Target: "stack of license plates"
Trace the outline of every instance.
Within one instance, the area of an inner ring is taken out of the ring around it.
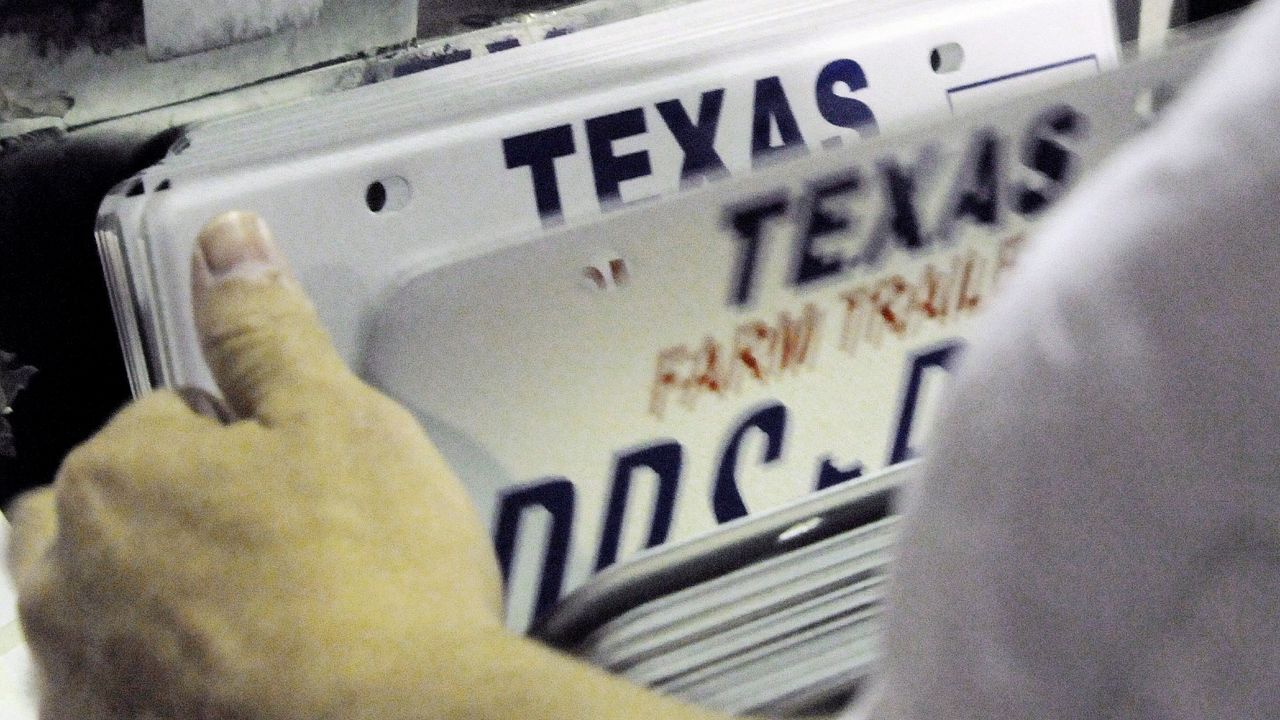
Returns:
[[[971,314],[985,306],[1034,225],[1071,186],[1146,128],[1205,59],[1212,37],[1187,42],[1165,55],[920,131],[760,173],[753,178],[524,242],[513,241],[456,262],[407,271],[371,340],[366,375],[414,408],[460,466],[502,468],[455,438],[501,416],[522,437],[488,438],[489,447],[520,446],[513,459],[542,457],[573,470],[507,491],[529,514],[499,513],[495,539],[511,579],[526,560],[559,578],[586,490],[568,478],[591,478],[592,463],[610,459],[614,482],[604,497],[604,538],[615,522],[667,539],[682,513],[710,515],[721,522],[696,538],[611,562],[566,598],[549,600],[534,635],[660,691],[729,712],[778,715],[827,711],[856,693],[874,667],[885,578],[893,556],[895,496],[914,481],[917,466],[894,463],[915,454],[929,419],[927,396],[945,383],[951,353],[970,331]],[[715,327],[737,327],[736,353],[748,352],[765,378],[740,369],[737,391],[716,392],[704,378],[724,378],[688,328]],[[624,258],[629,275],[602,286],[576,284],[566,269],[611,269],[597,258]],[[458,351],[471,360],[444,389],[431,377]],[[889,182],[862,196],[861,183],[897,176],[922,187],[895,195]],[[878,268],[834,259],[867,252],[880,239],[886,244]],[[828,265],[821,283],[797,279],[796,258]],[[525,364],[482,352],[495,335]],[[932,245],[911,250],[906,218],[912,218]],[[855,461],[888,450],[890,469],[877,472]],[[992,188],[990,215],[974,215],[980,188]],[[809,305],[815,308],[812,339],[796,327]],[[751,511],[771,494],[792,494],[769,511]],[[641,423],[630,406],[652,413],[656,402],[664,414]],[[630,362],[657,347],[658,366]],[[521,543],[515,516],[532,528]],[[451,337],[453,345],[433,348],[432,337]],[[809,246],[815,235],[828,243],[822,253]]]
[[[508,583],[509,625],[522,629],[595,573],[643,549],[699,535],[737,518],[775,508],[913,456],[951,352],[1016,251],[1026,221],[1075,177],[1074,146],[1089,143],[1071,117],[1018,116],[991,142],[959,125],[932,148],[916,139],[877,161],[880,138],[1105,71],[1119,62],[1111,0],[702,0],[643,16],[257,113],[190,128],[162,162],[121,184],[101,205],[97,234],[135,393],[160,385],[212,386],[190,318],[189,260],[197,230],[217,213],[238,207],[264,216],[342,353],[365,377],[414,410],[462,478],[490,525]],[[1007,199],[986,199],[992,182],[1011,186]]]
[[[650,552],[607,570],[565,600],[533,630],[535,635],[641,684],[696,703],[737,714],[793,715],[838,708],[850,699],[876,660],[881,602],[898,518],[890,513],[892,497],[916,470],[909,462],[839,488],[823,491],[792,506],[728,524],[709,535]]]
[[[854,692],[875,658],[878,609],[895,530],[889,499],[921,447],[950,366],[1039,221],[1074,184],[1145,127],[1206,55],[1211,40],[1191,42],[1160,58],[1120,66],[1110,0],[767,0],[706,0],[266,112],[191,129],[165,160],[119,186],[102,204],[97,235],[137,393],[159,385],[211,385],[190,318],[189,260],[198,228],[221,211],[239,207],[264,215],[344,356],[364,377],[415,412],[488,519],[507,586],[509,626],[539,635],[663,691],[731,711],[781,713],[827,707]]]

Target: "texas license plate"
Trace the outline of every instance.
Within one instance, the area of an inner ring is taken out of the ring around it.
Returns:
[[[1142,93],[1178,85],[1204,52],[1194,46],[1163,62],[1137,65],[926,132],[809,159],[729,185],[718,186],[444,264],[437,261],[405,274],[387,297],[365,355],[365,374],[415,411],[488,513],[510,590],[511,623],[518,626],[594,573],[643,548],[706,532],[729,520],[772,508],[918,454],[950,365],[1028,242],[1028,230],[1080,176],[1151,119]]]

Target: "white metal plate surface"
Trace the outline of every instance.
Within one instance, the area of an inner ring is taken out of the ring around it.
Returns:
[[[745,45],[730,37],[702,38],[684,47],[612,61],[597,49],[591,63],[575,63],[570,51],[587,42],[589,32],[405,78],[404,93],[395,94],[397,80],[362,88],[270,115],[269,129],[251,116],[243,129],[230,122],[151,170],[104,205],[103,220],[137,218],[119,229],[126,256],[150,267],[150,273],[133,273],[134,288],[145,306],[139,323],[154,344],[151,383],[210,384],[190,322],[187,275],[192,244],[198,229],[216,213],[233,208],[256,210],[268,220],[347,360],[355,361],[389,279],[412,260],[449,254],[491,240],[584,221],[723,178],[756,172],[779,157],[821,152],[870,134],[871,120],[884,133],[916,123],[922,114],[947,112],[951,89],[981,85],[988,91],[1013,74],[1061,78],[1061,62],[1077,61],[1072,70],[1094,72],[1117,62],[1110,6],[1105,0],[984,0],[941,14],[937,3],[913,0],[892,11],[879,9],[883,22],[858,24],[847,7],[843,24],[812,27],[818,16],[790,35],[768,42],[757,27]],[[954,73],[934,73],[929,62],[931,49],[950,42],[963,46],[966,60]],[[389,210],[371,212],[366,191],[373,181],[404,190]],[[538,73],[522,64],[520,53],[532,53],[563,72]],[[248,146],[260,147],[264,160],[241,155]],[[240,156],[233,165],[217,159],[227,155]],[[430,79],[450,88],[442,96]],[[475,85],[452,85],[455,75]],[[727,43],[734,53],[715,52]]]
[[[1045,128],[1046,118],[1019,117],[988,141],[965,131],[935,147],[914,141],[887,165],[851,169],[840,145],[922,122],[918,117],[1028,89],[1026,83],[1059,82],[1115,64],[1117,51],[1109,2],[983,0],[965,5],[909,0],[879,3],[878,24],[804,25],[768,44],[761,30],[727,57],[711,52],[725,37],[619,63],[596,51],[595,64],[574,66],[572,53],[591,33],[523,49],[561,63],[571,78],[536,73],[513,50],[438,71],[440,82],[477,81],[472,111],[412,113],[433,97],[427,78],[405,78],[407,93],[396,95],[394,82],[224,125],[107,199],[98,224],[127,347],[149,355],[152,383],[211,385],[190,320],[189,259],[197,229],[223,209],[251,209],[265,216],[345,357],[420,413],[489,516],[513,583],[511,623],[518,626],[592,573],[637,549],[709,530],[724,520],[772,507],[909,454],[920,442],[949,354],[1016,255],[1026,220],[1008,209],[1040,186],[1054,192],[1073,170],[1027,154],[1072,148],[1077,130]],[[270,161],[217,162],[219,135],[233,155],[256,142]],[[898,226],[886,206],[918,202],[919,229]],[[503,72],[539,82],[557,101],[540,105]],[[963,63],[935,72],[930,55],[954,44],[963,49]],[[467,259],[500,238],[531,239],[494,257]],[[758,232],[732,226],[733,208],[761,211]],[[374,211],[365,189],[382,182],[392,208]],[[545,233],[601,217],[616,218],[582,233]],[[490,103],[508,92],[524,100],[495,114]],[[718,181],[754,173],[765,179],[741,186]],[[566,97],[552,91],[565,83],[585,91]],[[883,251],[859,249],[874,233]],[[635,85],[619,81],[632,72],[648,80]],[[953,207],[971,190],[973,208]],[[994,182],[998,203],[982,196]],[[775,169],[786,156],[794,172]]]
[[[407,273],[386,299],[362,365],[367,376],[415,411],[461,473],[490,520],[511,586],[512,624],[521,625],[534,605],[545,609],[561,592],[637,549],[705,532],[727,520],[779,506],[814,490],[910,457],[919,449],[952,356],[1016,259],[1032,222],[1069,185],[1150,119],[1141,112],[1144,90],[1179,83],[1199,56],[1185,51],[1175,64],[1131,68],[933,132],[812,160],[722,189],[713,189],[449,263],[433,260]]]

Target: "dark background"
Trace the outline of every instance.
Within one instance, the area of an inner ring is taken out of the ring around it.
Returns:
[[[49,482],[66,452],[98,429],[130,395],[93,236],[98,203],[113,185],[161,158],[173,133],[140,135],[74,131],[62,137],[38,137],[0,143],[0,350],[18,353],[18,364],[35,366],[39,371],[28,388],[12,402],[13,412],[4,419],[13,427],[17,456],[0,458],[0,506],[25,488]],[[42,0],[0,0],[0,34],[17,31],[36,32],[52,49],[78,42],[108,44],[123,36],[137,40],[141,32],[141,0],[107,3],[96,0],[77,0],[55,4]],[[1190,22],[1249,5],[1248,0],[1188,0],[1185,6]]]

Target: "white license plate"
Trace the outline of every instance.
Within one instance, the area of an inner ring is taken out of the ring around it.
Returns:
[[[193,238],[209,217],[231,208],[252,209],[268,220],[344,356],[354,362],[390,277],[412,258],[430,255],[442,262],[447,253],[487,241],[580,222],[770,166],[776,159],[825,150],[909,125],[925,114],[945,114],[953,103],[966,107],[1040,83],[1115,65],[1118,57],[1109,0],[985,0],[958,5],[948,0],[815,0],[792,7],[753,1],[755,24],[740,21],[738,2],[709,1],[292,105],[191,129],[170,155],[109,195],[100,212],[99,232],[135,391],[160,383],[210,384],[189,319],[187,277]],[[932,48],[959,47],[964,62],[934,71],[929,63]]]
[[[511,622],[516,626],[600,569],[643,548],[702,533],[728,520],[771,508],[917,454],[955,356],[1026,243],[1028,228],[1065,189],[1149,119],[1134,111],[1135,90],[1178,83],[1200,56],[1185,51],[1175,63],[1133,67],[930,132],[805,161],[750,179],[442,265],[436,262],[407,273],[388,297],[365,356],[365,374],[416,412],[487,511],[510,586]]]
[[[963,124],[932,146],[915,141],[856,152],[838,148],[920,122],[920,114],[989,103],[990,95],[1096,72],[1117,62],[1109,1],[866,2],[865,23],[861,3],[824,0],[736,33],[701,33],[669,18],[700,16],[699,4],[635,22],[666,31],[607,48],[594,38],[625,36],[625,27],[580,34],[193,130],[182,147],[104,201],[98,235],[136,390],[155,384],[211,384],[190,319],[189,260],[197,229],[219,211],[241,207],[264,215],[346,359],[417,411],[472,489],[492,526],[511,589],[511,624],[518,626],[599,569],[645,547],[707,531],[728,519],[767,509],[915,453],[956,347],[1018,253],[1036,191],[1050,197],[1091,162],[1090,147],[1112,137],[1104,117],[1055,129],[1039,105],[994,125],[989,139]],[[529,240],[478,258],[481,246],[517,234]],[[894,161],[882,166],[874,153],[892,147]],[[773,159],[809,155],[780,167]]]

